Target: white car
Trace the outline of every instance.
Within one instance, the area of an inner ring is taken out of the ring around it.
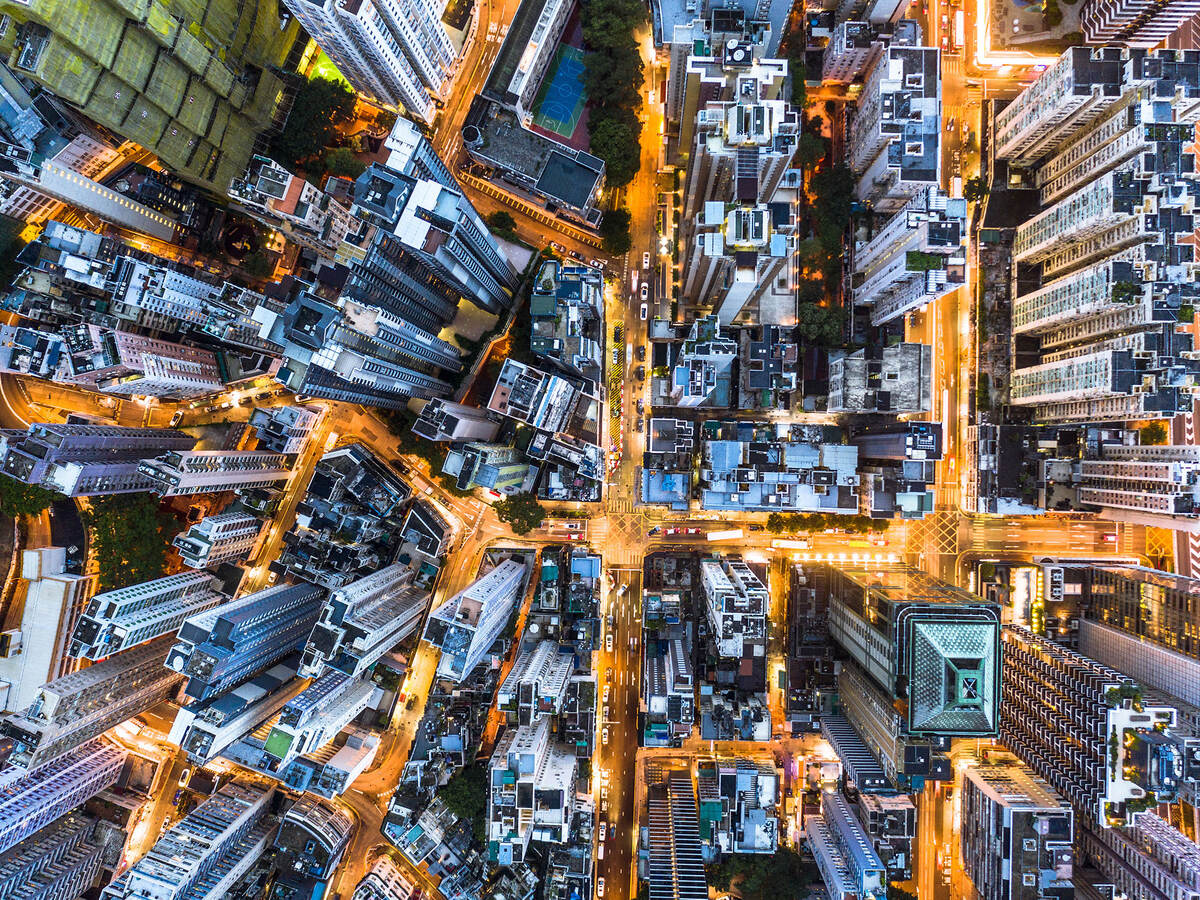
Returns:
[[[608,706],[604,704],[602,712],[602,721],[610,721],[610,711]]]
[[[605,705],[609,702],[611,690],[611,685],[605,684],[603,691],[603,696],[602,701]]]
[[[609,742],[609,728],[605,727],[602,731],[602,745],[606,746]]]
[[[613,636],[611,632],[606,635],[605,644],[606,652],[612,653],[613,649]]]
[[[599,835],[598,833],[599,840],[602,844],[606,840],[607,834],[607,825],[605,822],[601,822],[599,829]]]
[[[646,321],[648,317],[648,303],[642,303],[640,307],[640,318],[642,321]]]
[[[651,263],[651,254],[648,252],[644,252],[642,259],[642,268],[647,271],[650,269]]]
[[[649,294],[649,283],[644,281],[641,285],[640,290],[640,296],[643,301],[647,301]]]
[[[605,882],[603,877],[600,877],[597,881],[597,898],[604,898]]]

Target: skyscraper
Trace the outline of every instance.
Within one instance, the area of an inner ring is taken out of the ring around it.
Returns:
[[[321,410],[298,405],[285,405],[266,408],[256,408],[251,414],[249,423],[256,431],[259,447],[274,452],[288,454],[299,454],[323,415]]]
[[[187,619],[179,629],[176,642],[167,657],[166,666],[189,677],[184,691],[191,697],[203,700],[241,683],[298,650],[310,632],[322,608],[325,595],[323,589],[306,583],[279,585],[249,594]]]
[[[1086,0],[1081,7],[1079,19],[1086,43],[1107,45],[1118,44],[1128,47],[1151,48],[1159,45],[1189,19],[1200,13],[1200,3],[1195,0]]]
[[[500,634],[513,611],[519,604],[527,569],[526,564],[509,558],[463,591],[448,600],[430,614],[423,638],[441,650],[437,672],[439,676],[460,683],[468,677]]]
[[[254,547],[263,523],[253,515],[240,512],[227,512],[204,518],[173,539],[173,544],[186,565],[199,569],[245,558]]]
[[[429,0],[405,4],[397,0],[362,0],[345,4],[336,0],[283,0],[287,6],[357,92],[385,105],[401,108],[430,123],[436,114],[434,98],[442,99],[457,59],[457,52],[441,19],[446,3]]]
[[[0,865],[0,895],[15,900],[53,900],[57,898],[80,897],[94,883],[101,870],[104,845],[97,820],[73,811],[9,849]]]
[[[412,428],[413,432],[428,440],[439,441],[491,441],[499,431],[499,423],[488,418],[487,410],[469,406],[438,398],[427,401]]]
[[[447,451],[442,472],[455,478],[459,490],[467,491],[479,486],[498,493],[512,494],[520,491],[528,478],[531,467],[526,456],[514,446],[503,444],[490,444],[471,442]]]
[[[277,484],[287,479],[291,471],[287,456],[264,451],[211,450],[170,452],[153,459],[145,459],[138,465],[138,471],[150,480],[150,489],[161,496],[170,497],[203,493],[214,493]]]
[[[333,670],[352,677],[360,675],[417,628],[430,600],[429,593],[411,584],[411,568],[398,563],[331,591],[305,648],[301,673],[310,677],[318,676],[324,671]]]
[[[220,392],[225,385],[217,356],[208,350],[94,325],[79,325],[65,327],[62,331],[68,355],[65,359],[67,370],[61,380],[85,386],[106,394],[121,396],[143,395],[164,399],[190,399]]]
[[[108,129],[154,153],[169,168],[190,182],[220,193],[245,169],[258,135],[276,119],[283,85],[275,69],[282,66],[298,31],[282,27],[276,3],[241,4],[226,0],[199,7],[184,0],[171,0],[155,7],[129,7],[112,0],[101,0],[79,6],[59,0],[36,0],[7,10],[13,20],[0,41],[10,66]]]
[[[61,757],[84,743],[168,698],[181,681],[180,675],[162,666],[173,639],[166,636],[130,649],[43,685],[31,705],[25,711],[0,718],[0,733],[14,742],[10,763],[32,770]]]
[[[98,594],[89,601],[71,636],[68,656],[97,660],[162,636],[174,633],[186,618],[214,607],[227,599],[218,580],[206,571],[173,575]]]
[[[6,475],[24,483],[51,488],[72,497],[134,492],[148,490],[152,481],[138,470],[140,460],[171,451],[189,451],[196,441],[189,435],[172,429],[127,427],[102,425],[34,423],[24,436],[0,435],[0,467]]]
[[[103,739],[96,739],[47,764],[35,772],[29,772],[7,782],[0,790],[0,853],[4,853],[18,843],[117,782],[127,758],[126,750]]]

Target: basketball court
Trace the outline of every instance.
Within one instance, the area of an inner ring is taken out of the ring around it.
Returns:
[[[561,43],[556,51],[549,74],[544,78],[534,105],[533,124],[563,138],[571,138],[580,122],[585,107],[583,54],[581,49]]]

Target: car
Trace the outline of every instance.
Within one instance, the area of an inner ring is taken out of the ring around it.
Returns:
[[[643,399],[638,399],[636,402],[636,408],[638,415],[643,415],[645,407]]]
[[[552,241],[548,244],[553,250],[563,255],[566,251],[565,247],[559,243]]]
[[[644,362],[646,358],[646,348],[644,344],[637,346],[636,351],[636,355],[639,362]]]
[[[614,325],[613,332],[613,338],[614,342],[621,342],[623,334],[623,324],[619,322]]]
[[[683,530],[686,535],[698,535],[702,534],[701,529],[696,527],[690,527]]]
[[[602,731],[602,745],[606,746],[609,742],[609,737],[610,733],[608,727],[604,727]]]
[[[870,544],[877,546],[887,546],[888,544],[887,538],[877,535],[876,535],[869,538]]]
[[[644,421],[642,418],[638,418],[636,425],[636,429],[637,433],[642,433],[644,430]]]
[[[765,526],[757,524],[751,524],[748,526],[750,531],[763,531]]]
[[[607,834],[607,825],[604,821],[600,825],[598,835],[599,840],[602,844],[606,840]]]
[[[572,533],[567,536],[569,541],[581,541],[584,539],[584,535],[581,533]]]
[[[667,536],[673,536],[682,533],[682,529],[677,527],[670,527],[665,530],[664,534]]]
[[[585,261],[585,257],[580,253],[573,250],[568,252],[568,256],[576,260],[581,262]]]
[[[613,649],[614,643],[612,634],[611,632],[606,635],[605,642],[605,646],[606,652],[612,653]]]
[[[614,347],[612,351],[612,361],[614,365],[619,365],[620,361],[620,351],[619,347]]]
[[[646,321],[648,318],[648,303],[643,302],[640,306],[639,314],[642,321]]]
[[[661,531],[661,529],[658,525],[648,530],[647,536],[653,536],[658,535]]]
[[[606,704],[602,709],[602,721],[606,722],[611,720],[610,712],[609,708]],[[603,790],[606,795],[607,788],[606,786]]]
[[[597,881],[597,898],[604,898],[605,882],[603,877],[599,877]]]
[[[184,768],[181,773],[178,783],[180,787],[186,787],[191,772],[190,768]]]
[[[569,531],[581,531],[582,527],[581,523],[572,521],[564,523],[564,528]]]
[[[606,669],[606,683],[612,684],[613,680],[613,669],[611,666]]]
[[[642,269],[649,271],[651,264],[651,254],[648,252],[643,252],[642,259]]]
[[[615,627],[615,618],[613,614],[609,613],[606,619],[607,627],[611,629],[611,628]]]
[[[182,789],[175,792],[172,802],[173,805],[177,805],[182,795]]]
[[[952,116],[947,119],[946,130],[948,132],[952,132],[954,129],[955,121],[955,117]]]
[[[267,585],[273,585],[276,583],[278,576],[278,572],[273,569],[268,572],[267,581]]]
[[[595,268],[601,269],[605,269],[605,262],[598,258],[596,258],[589,261],[589,265]]]
[[[605,685],[603,689],[602,703],[607,704],[610,698],[611,689],[611,685]]]
[[[1110,532],[1102,535],[1102,541],[1109,543],[1117,543],[1117,534],[1114,532]]]
[[[597,850],[597,859],[603,860],[605,852],[605,846],[603,843],[599,843]]]
[[[175,413],[170,420],[169,427],[176,427],[182,420],[185,413],[181,410]]]
[[[647,301],[649,296],[649,286],[648,282],[643,281],[640,287],[640,296],[643,302]]]
[[[262,391],[255,395],[254,399],[257,401],[265,399],[273,395],[273,391]]]
[[[638,365],[636,371],[636,378],[640,381],[644,380],[645,376],[645,365]]]
[[[396,458],[391,460],[391,466],[400,474],[409,474],[410,470],[409,466],[400,459]]]

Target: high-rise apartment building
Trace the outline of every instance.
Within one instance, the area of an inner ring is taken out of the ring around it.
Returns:
[[[81,424],[34,423],[25,435],[0,434],[0,467],[5,475],[27,484],[44,486],[72,497],[134,492],[148,490],[152,481],[138,470],[140,460],[167,452],[191,450],[196,440],[185,433],[170,429]]]
[[[402,870],[388,855],[384,854],[376,860],[355,888],[351,900],[410,900],[419,890],[413,879]]]
[[[181,451],[167,453],[154,459],[145,459],[138,465],[139,472],[149,478],[152,490],[161,496],[170,497],[204,493],[213,493],[273,485],[286,480],[292,472],[286,455],[264,451],[212,450],[208,451]]]
[[[1046,782],[1014,759],[1009,763],[970,767],[963,774],[961,796],[961,856],[967,873],[982,900],[1070,900],[1075,896],[1072,884],[1074,819],[1070,805]]]
[[[890,698],[904,701],[904,729],[910,735],[995,735],[1000,707],[1000,607],[909,566],[900,564],[874,564],[829,567],[829,633],[871,680]]]
[[[821,792],[821,814],[807,819],[806,826],[809,844],[831,896],[873,896],[886,890],[887,880],[886,868],[876,852],[869,838],[845,797],[838,790]]]
[[[302,582],[292,585],[279,585],[249,594],[188,618],[179,629],[175,645],[167,655],[166,666],[189,677],[184,692],[201,701],[243,682],[300,649],[315,623],[324,603],[325,591],[319,587]]]
[[[524,860],[531,842],[562,844],[568,840],[575,802],[576,757],[572,746],[552,740],[549,719],[544,716],[531,725],[524,725],[506,730],[496,745],[489,765],[487,826],[489,859],[501,865],[510,865]]]
[[[767,631],[767,616],[770,599],[769,592],[756,573],[740,560],[704,559],[701,563],[700,575],[705,597],[712,639],[719,655],[727,658],[744,659],[765,654]]]
[[[97,594],[88,603],[71,636],[68,653],[71,657],[99,660],[118,652],[175,632],[188,617],[212,608],[228,599],[221,589],[221,582],[208,572],[193,572],[173,575]]]
[[[9,762],[31,771],[62,757],[84,743],[168,698],[181,682],[180,675],[162,666],[173,639],[166,636],[130,649],[43,685],[28,709],[0,718],[0,732],[14,743]]]
[[[249,425],[255,429],[259,447],[272,452],[294,455],[299,454],[322,417],[321,410],[298,405],[285,405],[281,406],[256,408],[251,414]]]
[[[406,3],[395,0],[362,0],[352,3],[343,3],[336,0],[283,0],[286,5],[356,91],[379,103],[405,110],[430,123],[436,114],[435,100],[443,99],[457,61],[457,52],[442,21],[445,3],[434,0]]]
[[[229,896],[230,890],[258,859],[269,843],[279,823],[271,808],[275,790],[245,781],[232,781],[224,786],[166,832],[143,858],[115,879],[102,893],[103,900],[140,900],[154,898],[214,897]]]
[[[1113,886],[1115,896],[1138,900],[1193,900],[1200,895],[1200,846],[1152,811],[1136,815],[1128,828],[1083,829],[1079,841],[1082,857],[1095,866],[1105,881]]]
[[[62,332],[67,353],[63,381],[87,387],[106,394],[129,397],[137,395],[176,400],[190,399],[220,392],[225,385],[217,356],[208,350],[90,324],[66,326]]]
[[[440,398],[435,398],[426,402],[412,428],[413,432],[428,440],[439,441],[491,441],[498,433],[499,423],[490,419],[487,410],[469,406]]]
[[[694,319],[671,367],[668,395],[669,405],[695,407],[716,400],[716,395],[728,391],[734,361],[738,354],[738,343],[730,337],[728,329],[723,332],[719,317],[714,314]]]
[[[514,715],[518,725],[530,725],[539,718],[559,714],[566,696],[568,685],[574,670],[574,656],[570,647],[551,640],[541,640],[519,654],[496,694],[496,707]]]
[[[32,772],[27,773],[7,782],[0,790],[0,854],[5,852],[97,794],[116,784],[127,759],[126,750],[103,739],[96,739]]]
[[[74,811],[20,842],[6,853],[0,865],[0,895],[13,900],[64,900],[81,896],[94,884],[102,869],[104,845],[96,820]]]
[[[331,591],[313,628],[304,651],[301,674],[312,678],[329,669],[353,677],[361,674],[417,629],[430,601],[429,592],[411,584],[411,568],[397,563]]]
[[[287,811],[281,820],[279,832],[274,841],[274,847],[286,862],[282,868],[310,878],[327,878],[332,875],[342,860],[356,829],[356,820],[347,807],[337,801],[324,800],[308,795],[302,795]]]
[[[513,611],[519,604],[527,570],[526,563],[509,558],[464,590],[448,600],[430,614],[423,638],[441,650],[437,675],[460,683],[468,677],[500,634]]]
[[[0,46],[10,67],[109,130],[147,149],[182,178],[220,194],[246,166],[258,136],[277,119],[283,87],[278,71],[297,37],[296,27],[283,27],[275,3],[246,5],[225,1],[200,7],[185,0],[170,0],[161,6],[132,8],[111,0],[78,6],[59,0],[38,0],[9,10],[9,26],[0,37]]]
[[[1082,460],[1071,461],[1071,481],[1076,487],[1076,502],[1079,508],[1108,510],[1117,518],[1169,528],[1187,524],[1187,520],[1200,517],[1200,448],[1190,445],[1167,445],[1147,446],[1104,443]]]
[[[1085,0],[1080,9],[1079,19],[1086,43],[1096,45],[1119,45],[1138,48],[1150,48],[1160,45],[1188,20],[1200,13],[1200,3],[1195,0],[1112,0]]]
[[[879,213],[897,213],[917,193],[939,186],[941,178],[941,97],[940,54],[936,48],[906,45],[903,41],[894,40],[880,55],[866,79],[850,129],[848,155],[850,167],[858,178],[857,195],[861,202],[871,204]]]
[[[999,740],[1070,802],[1080,823],[1091,828],[1125,824],[1148,795],[1167,801],[1176,795],[1184,768],[1184,742],[1171,733],[1178,715],[1175,706],[1141,689],[1126,675],[1041,637],[1018,625],[1003,628],[1003,688]]]
[[[873,325],[882,325],[936,300],[963,285],[966,279],[966,201],[960,198],[950,198],[936,184],[920,187],[870,240],[856,244],[853,259],[854,279],[853,297],[856,305],[868,307]]]
[[[527,458],[522,451],[511,445],[479,443],[472,442],[448,451],[443,465],[442,472],[455,478],[458,489],[466,491],[478,487],[499,493],[510,494],[520,492],[528,478],[531,468]]]
[[[932,411],[932,383],[933,347],[908,341],[883,347],[874,346],[830,360],[830,386],[827,407],[830,412],[885,413],[893,415],[926,413]]]
[[[244,559],[254,547],[263,524],[256,516],[240,512],[226,512],[205,518],[189,527],[187,531],[177,535],[172,542],[184,563],[192,568],[201,569],[227,562]]]

